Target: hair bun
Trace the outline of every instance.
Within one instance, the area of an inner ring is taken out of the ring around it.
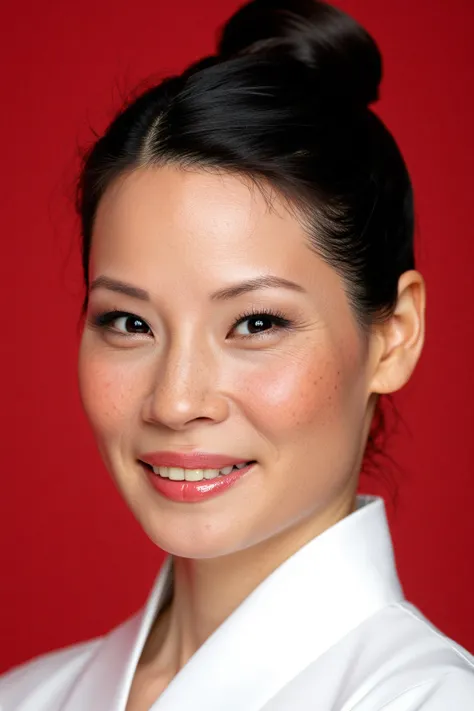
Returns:
[[[378,99],[379,86],[382,75],[382,61],[379,49],[370,35],[351,17],[342,11],[326,3],[315,0],[254,0],[237,11],[224,26],[218,48],[221,59],[244,55],[282,53],[310,68],[313,79],[319,90],[339,103],[348,103],[367,106]]]

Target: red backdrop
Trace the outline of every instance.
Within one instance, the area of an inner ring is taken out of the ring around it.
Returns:
[[[3,7],[0,48],[2,73],[1,130],[1,283],[3,307],[0,354],[2,375],[0,537],[0,671],[39,653],[103,633],[140,607],[162,559],[125,507],[102,465],[80,406],[76,381],[77,326],[81,297],[77,223],[73,214],[73,192],[78,146],[87,144],[94,130],[101,131],[128,90],[150,74],[173,72],[212,49],[216,29],[239,4],[238,0],[181,0],[180,4],[156,0],[83,0],[76,2],[26,0]],[[412,379],[396,401],[406,424],[391,439],[390,452],[398,464],[399,503],[389,510],[400,573],[407,596],[444,631],[474,652],[473,569],[474,535],[474,500],[473,373],[474,322],[470,305],[474,251],[472,219],[473,165],[473,0],[342,0],[338,3],[361,21],[376,36],[385,57],[385,78],[379,111],[396,135],[412,173],[417,198],[419,266],[428,284],[427,339],[424,353]],[[384,491],[373,479],[362,483],[365,490]]]

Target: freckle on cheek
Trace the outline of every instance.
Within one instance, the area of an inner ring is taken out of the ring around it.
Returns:
[[[260,419],[264,415],[269,428],[276,427],[290,428],[299,427],[325,416],[327,408],[333,409],[334,405],[333,391],[336,374],[330,363],[315,363],[314,361],[306,364],[299,362],[292,367],[287,365],[284,370],[280,367],[274,369],[268,368],[262,375],[261,371],[255,378],[247,379],[245,386],[246,396],[246,406],[249,412],[253,411],[255,417]]]

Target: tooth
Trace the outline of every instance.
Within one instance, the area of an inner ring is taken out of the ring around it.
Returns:
[[[166,467],[162,466],[158,467],[154,466],[152,468],[154,473],[164,478],[168,478],[172,480],[179,481],[185,480],[190,481],[199,481],[203,479],[213,479],[220,475],[229,475],[234,468],[234,466],[230,465],[219,470],[215,469],[186,469],[179,467]],[[248,465],[248,461],[235,465],[235,468],[241,469]]]
[[[233,467],[232,465],[225,467],[221,469],[220,468],[220,473],[226,475],[230,473],[232,471]]]
[[[179,467],[169,467],[169,476],[170,480],[184,480],[185,476],[184,469]]]
[[[202,480],[203,476],[203,469],[196,469],[190,470],[186,469],[185,472],[185,477],[186,481],[198,481]]]
[[[160,476],[164,478],[169,478],[169,468],[167,467],[162,466],[158,467],[157,466],[153,466],[153,471],[155,474]]]
[[[203,475],[204,479],[211,479],[216,478],[219,474],[219,470],[213,469],[204,469],[203,471]]]

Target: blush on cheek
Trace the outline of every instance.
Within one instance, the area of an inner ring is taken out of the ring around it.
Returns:
[[[259,427],[274,433],[279,430],[287,432],[294,428],[317,422],[332,420],[340,406],[344,376],[338,365],[323,359],[318,362],[314,358],[287,360],[277,360],[260,371],[247,376],[243,384],[246,393],[245,408],[249,418],[259,423]]]
[[[118,423],[125,417],[124,406],[127,401],[126,393],[129,389],[124,380],[110,373],[110,368],[106,368],[92,361],[80,365],[79,374],[79,385],[81,398],[84,410],[93,428],[99,437],[117,428]]]

